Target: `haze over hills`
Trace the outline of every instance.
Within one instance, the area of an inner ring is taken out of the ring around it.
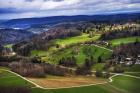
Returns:
[[[118,14],[102,15],[85,15],[69,16],[56,16],[50,17],[34,18],[28,18],[18,19],[14,19],[4,22],[0,24],[0,27],[20,28],[24,29],[22,28],[28,28],[32,26],[33,25],[39,25],[44,24],[50,26],[51,26],[58,23],[66,22],[70,22],[85,21],[96,21],[94,22],[99,21],[97,22],[102,21],[106,21],[113,22],[122,21],[131,20],[140,19],[140,13],[125,13],[127,14],[123,13],[125,14]]]
[[[1,44],[14,43],[18,41],[23,40],[27,38],[28,38],[34,34],[42,34],[40,33],[45,32],[52,28],[57,28],[57,26],[68,27],[86,27],[90,27],[90,22],[94,23],[103,22],[108,22],[113,23],[122,21],[121,22],[121,23],[127,21],[139,20],[140,18],[140,13],[135,13],[131,14],[121,14],[103,15],[96,15],[90,16],[86,15],[68,16],[59,16],[49,17],[37,18],[33,18],[15,19],[7,21],[4,20],[0,21],[0,27],[4,29],[0,29],[1,40]],[[61,28],[60,32],[61,31],[66,30],[63,28]],[[24,29],[25,30],[20,30],[20,29]]]
[[[23,41],[24,40],[30,39],[28,38],[34,35],[34,34],[25,30],[12,29],[8,29],[4,28],[6,29],[2,28],[4,29],[0,29],[0,44],[4,45],[5,44],[12,44]]]

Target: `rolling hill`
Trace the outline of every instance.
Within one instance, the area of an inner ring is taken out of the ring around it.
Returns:
[[[50,17],[34,18],[28,18],[18,19],[14,19],[1,23],[0,26],[6,27],[19,28],[28,28],[32,26],[33,25],[45,24],[49,26],[52,25],[53,25],[64,22],[71,22],[86,21],[90,21],[101,22],[99,21],[103,22],[101,21],[115,22],[122,21],[133,20],[140,19],[140,13],[136,13],[130,14],[132,13],[128,13],[124,14],[118,14],[102,15],[85,15],[69,16],[54,16]]]
[[[16,42],[22,41],[27,39],[33,35],[34,34],[25,30],[9,29],[0,29],[0,44],[3,44],[1,45],[5,44],[18,43]]]

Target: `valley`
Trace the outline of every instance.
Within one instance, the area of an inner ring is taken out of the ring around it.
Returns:
[[[18,93],[17,91],[21,91],[20,93],[84,93],[134,93],[139,92],[140,84],[140,30],[140,26],[139,19],[131,20],[120,21],[120,19],[116,22],[101,21],[93,22],[88,20],[84,21],[80,19],[75,19],[75,16],[73,20],[79,20],[81,21],[63,22],[58,23],[59,19],[48,28],[48,23],[40,24],[35,24],[28,28],[23,30],[7,29],[0,29],[0,79],[0,93],[4,91],[15,91],[11,93]],[[17,20],[16,19],[5,22],[4,25],[10,24],[9,25],[20,22],[29,22],[25,19]],[[40,20],[35,19],[29,19],[32,20],[28,25],[34,24],[35,21],[40,22]]]

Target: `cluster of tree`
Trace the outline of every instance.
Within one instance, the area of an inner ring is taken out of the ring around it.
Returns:
[[[0,93],[31,93],[31,90],[29,88],[21,86],[12,87],[8,86],[0,86]]]
[[[49,74],[59,76],[65,76],[74,74],[73,70],[62,66],[49,64],[50,63],[46,63],[45,65],[44,63],[44,69],[46,74]]]
[[[4,47],[0,44],[0,56],[2,56],[2,52]]]
[[[114,39],[127,37],[132,36],[140,36],[140,31],[138,30],[131,31],[129,30],[124,30],[120,31],[116,30],[114,31],[104,32],[106,33],[102,34],[100,39],[103,40],[107,40]]]
[[[42,62],[41,61],[38,57],[33,57],[35,58],[25,58],[17,62],[7,62],[8,67],[13,71],[23,76],[30,77],[45,77],[47,73],[48,74],[59,76],[62,76],[69,75],[73,74],[73,71],[70,69],[62,66],[56,65],[51,64]],[[5,61],[4,63],[2,63],[4,66]]]
[[[85,47],[84,46],[83,53],[88,57],[89,57],[93,55],[97,50],[96,49],[94,50],[93,51],[92,47],[87,47],[89,46]]]
[[[31,43],[26,42],[28,41],[25,41],[18,43],[14,45],[13,45],[12,49],[13,47],[13,51],[14,51],[18,54],[23,56],[27,56],[31,53],[29,52],[34,49],[33,44]]]
[[[73,55],[72,57],[69,57],[60,59],[58,65],[60,65],[68,67],[73,67],[77,66],[76,59]]]
[[[83,53],[88,57],[92,58],[92,60],[94,60],[92,55],[96,53],[97,51],[97,49],[94,49],[93,51],[92,47],[86,47],[83,49]],[[103,59],[102,58],[103,54],[101,54],[98,58],[97,62],[102,63]]]
[[[8,67],[10,62],[16,61],[20,61],[22,58],[19,56],[0,56],[0,66]]]
[[[22,61],[24,62],[13,62],[9,64],[10,69],[15,72],[23,76],[30,77],[45,77],[46,75],[43,67],[39,64],[35,64],[28,62]]]
[[[34,36],[34,37],[27,41],[25,41],[18,43],[13,46],[14,51],[21,55],[26,56],[28,56],[31,50],[35,49],[48,50],[49,47],[52,46],[56,46],[53,41],[55,39],[67,38],[68,37],[77,36],[81,35],[82,32],[75,27],[68,27],[68,28],[64,26],[57,26],[53,28],[46,32],[44,32],[37,36]]]
[[[19,29],[7,28],[4,28],[0,29],[0,44],[4,45],[8,44],[15,43],[28,39],[34,35],[33,33],[28,31]]]
[[[127,44],[122,44],[114,49],[114,51],[112,57],[114,58],[118,57],[118,61],[119,61],[123,58],[130,57],[136,58],[140,53],[140,48],[139,50],[140,46],[140,41],[139,43],[136,39],[136,42]]]
[[[123,73],[124,72],[124,68],[120,65],[116,65],[113,70],[113,72],[118,73]]]
[[[0,56],[0,62],[7,62],[18,61],[23,58],[19,57],[21,56]]]
[[[124,65],[122,64],[118,64],[113,60],[108,60],[105,64],[103,68],[105,71],[108,71],[116,73],[123,73],[125,69],[124,70]]]
[[[92,55],[90,59],[88,58],[85,59],[85,63],[81,66],[78,66],[75,72],[77,75],[85,75],[92,74],[92,70],[91,72],[92,68],[92,67],[94,63]]]
[[[105,72],[98,70],[95,72],[95,76],[98,77],[109,78],[110,76],[110,72],[107,71]]]

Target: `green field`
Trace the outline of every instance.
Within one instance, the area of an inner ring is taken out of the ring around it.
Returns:
[[[33,85],[19,77],[9,72],[5,71],[4,72],[1,68],[0,71],[0,86],[24,86],[31,87],[35,85]]]
[[[86,57],[87,59],[87,55],[82,52],[87,48],[89,48],[90,53],[91,51],[90,55],[92,55],[94,59],[94,61],[98,62],[98,57],[101,56],[102,56],[102,60],[104,61],[110,57],[112,53],[112,52],[109,51],[109,50],[95,46],[78,45],[77,45],[67,48],[63,48],[68,45],[75,44],[82,42],[89,41],[93,40],[94,41],[98,40],[100,36],[101,35],[97,34],[91,38],[90,39],[88,34],[82,34],[81,36],[71,37],[64,39],[58,39],[54,40],[55,45],[56,44],[59,44],[60,46],[60,48],[58,49],[54,47],[52,47],[47,51],[35,50],[31,51],[31,56],[41,56],[43,61],[49,62],[52,63],[57,64],[60,59],[64,57],[68,57],[75,56],[78,64],[82,64],[85,60]],[[74,49],[78,49],[78,54],[73,54],[72,52],[76,50]],[[62,47],[63,49],[60,52],[60,50]]]
[[[113,78],[114,81],[110,84],[122,90],[126,91],[126,93],[139,93],[140,85],[140,79],[132,78],[133,77],[121,76],[117,76]]]
[[[131,75],[134,76],[140,77],[140,72],[135,72],[131,73],[127,72],[125,74]]]
[[[46,51],[38,50],[35,50],[31,51],[31,56],[46,56],[47,54],[47,52]]]
[[[138,65],[134,65],[131,67],[127,66],[129,67],[125,67],[125,71],[128,72],[140,72],[140,65],[136,64]]]
[[[97,70],[102,71],[104,67],[104,63],[98,63],[94,65],[93,66],[93,70],[96,71]]]
[[[3,47],[7,48],[12,48],[13,44],[8,44]]]
[[[5,71],[4,71],[0,69],[0,86],[26,86],[30,87],[32,92],[33,93],[139,93],[140,85],[140,79],[138,79],[126,76],[117,76],[113,78],[113,82],[104,84],[88,86],[84,87],[73,88],[57,89],[42,89],[38,88],[31,88],[33,85],[28,82],[17,76],[12,73]]]
[[[97,33],[94,37],[90,38],[89,39],[89,34],[82,34],[81,36],[71,37],[64,39],[57,39],[56,38],[55,43],[58,44],[63,47],[63,46],[73,44],[79,43],[87,41],[95,40],[99,39],[100,35],[98,34]]]
[[[85,48],[86,49],[90,50],[89,51],[89,55],[92,55],[96,63],[98,61],[98,57],[101,56],[102,56],[102,60],[104,61],[110,57],[112,53],[112,52],[103,48],[97,47],[98,46],[93,46],[79,45],[80,46],[76,46],[69,48],[65,49],[61,51],[56,51],[58,52],[53,53],[47,57],[45,57],[42,59],[52,63],[58,63],[59,60],[64,57],[70,57],[74,55],[76,58],[78,64],[81,64],[86,60],[84,59],[89,57],[84,53]],[[78,50],[78,54],[73,54],[73,50],[74,52],[76,48]]]
[[[110,41],[112,45],[112,46],[116,46],[121,44],[121,43],[125,44],[132,43],[136,41],[137,38],[140,43],[140,37],[129,37],[127,38],[114,39]]]

